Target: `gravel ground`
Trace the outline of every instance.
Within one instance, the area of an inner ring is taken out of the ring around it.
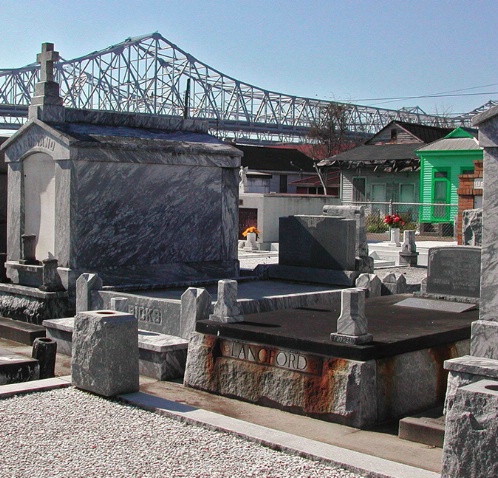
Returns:
[[[0,478],[93,477],[265,477],[329,477],[352,478],[362,476],[344,470],[273,450],[228,434],[205,429],[83,392],[73,388],[69,388],[18,396],[0,401]]]

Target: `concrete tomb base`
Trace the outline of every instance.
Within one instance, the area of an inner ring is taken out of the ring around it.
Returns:
[[[37,289],[39,288],[15,284],[0,284],[0,316],[39,325],[46,319],[70,315],[74,310],[69,301],[68,293],[64,291],[51,292],[47,292]]]
[[[467,354],[469,349],[470,323],[477,317],[477,310],[456,314],[446,312],[404,308],[397,309],[392,305],[408,296],[388,296],[366,300],[369,329],[375,341],[360,345],[332,342],[329,335],[335,332],[341,304],[327,310],[311,309],[298,309],[246,315],[244,322],[223,324],[207,320],[199,321],[189,346],[184,384],[191,387],[291,412],[360,428],[421,411],[442,404],[446,387],[446,377],[443,367],[443,360]]]

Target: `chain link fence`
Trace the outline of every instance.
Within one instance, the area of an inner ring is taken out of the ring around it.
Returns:
[[[352,204],[365,206],[367,236],[368,240],[376,241],[385,241],[389,240],[389,225],[383,222],[387,215],[392,215],[396,214],[400,216],[405,225],[401,227],[401,230],[416,230],[418,240],[435,241],[450,241],[455,240],[456,234],[455,223],[458,211],[458,205],[417,203],[381,202],[356,202]]]

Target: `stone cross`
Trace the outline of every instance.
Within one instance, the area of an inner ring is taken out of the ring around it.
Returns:
[[[50,81],[54,81],[54,62],[58,61],[60,57],[58,52],[54,50],[54,43],[42,43],[42,52],[37,55],[37,60],[41,65],[40,82]]]

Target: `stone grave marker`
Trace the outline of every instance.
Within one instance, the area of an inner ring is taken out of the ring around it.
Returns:
[[[279,245],[279,264],[292,266],[322,269],[345,270],[355,270],[355,240],[356,236],[355,221],[333,217],[321,216],[291,216],[280,218]]]
[[[479,300],[480,290],[481,252],[479,247],[463,246],[456,246],[454,247],[440,247],[429,249],[428,269],[426,291],[428,295],[467,297]]]

